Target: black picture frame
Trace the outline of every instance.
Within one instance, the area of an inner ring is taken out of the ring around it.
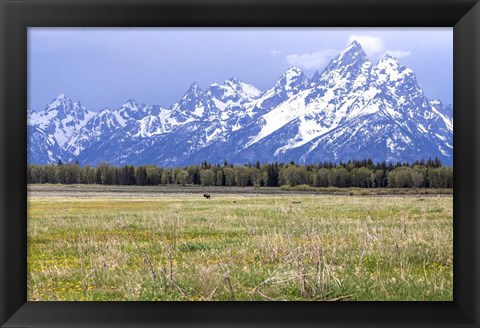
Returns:
[[[0,327],[188,327],[286,327],[341,326],[370,327],[386,326],[445,327],[479,327],[480,301],[480,232],[479,216],[480,210],[480,157],[480,3],[472,0],[298,0],[245,0],[241,1],[189,0],[138,0],[97,1],[87,0],[0,0],[0,48],[1,52],[0,81],[0,231],[1,235],[0,290]],[[197,27],[203,26],[306,27],[322,26],[389,27],[453,27],[454,35],[454,297],[452,302],[161,302],[26,302],[27,193],[26,185],[27,28],[40,26],[89,27],[117,26],[121,27],[174,26]]]

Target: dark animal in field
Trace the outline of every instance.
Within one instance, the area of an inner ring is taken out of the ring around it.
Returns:
[[[292,203],[297,204],[301,203],[301,201],[292,201]]]
[[[211,195],[207,193],[203,194],[203,195],[206,199],[210,199]]]

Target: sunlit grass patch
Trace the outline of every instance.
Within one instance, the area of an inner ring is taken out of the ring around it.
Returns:
[[[128,199],[98,197],[88,198],[30,197],[28,212],[28,300],[452,300],[453,268],[453,200],[451,196],[436,197],[321,195],[217,195],[209,200],[194,194]]]

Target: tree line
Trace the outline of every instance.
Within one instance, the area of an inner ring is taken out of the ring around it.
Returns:
[[[286,185],[293,187],[299,185],[309,185],[315,187],[406,188],[453,188],[453,168],[449,166],[443,166],[438,158],[407,163],[375,163],[370,159],[334,163],[325,161],[317,164],[300,165],[293,162],[287,163],[259,163],[243,165],[234,165],[225,161],[223,165],[204,162],[200,164],[174,168],[160,167],[153,165],[132,166],[132,165],[116,166],[101,162],[95,167],[88,165],[82,166],[77,163],[64,163],[60,161],[55,165],[51,164],[39,165],[31,164],[27,165],[27,182],[31,184],[91,184],[114,185],[182,185],[222,186],[234,186],[275,187]]]

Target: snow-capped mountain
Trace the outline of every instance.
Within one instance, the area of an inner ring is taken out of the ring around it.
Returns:
[[[86,108],[81,106],[80,102],[74,102],[63,94],[62,94],[57,97],[40,112],[33,112],[29,113],[29,122],[33,124],[55,138],[56,142],[62,147],[67,143],[69,139],[89,121],[96,114],[93,112],[89,112]]]
[[[192,83],[182,98],[170,107],[140,105],[131,99],[117,109],[106,109],[93,113],[62,95],[56,98],[41,112],[29,112],[29,163],[43,163],[78,160],[82,164],[96,164],[101,161],[117,164],[153,164],[171,166],[194,164],[202,161],[243,163],[257,161],[294,161],[300,163],[370,158],[376,161],[407,161],[438,157],[446,164],[453,163],[453,108],[436,99],[427,99],[412,70],[402,65],[394,57],[386,55],[376,63],[370,61],[358,42],[354,42],[332,59],[322,72],[316,72],[310,80],[299,68],[292,67],[282,74],[272,88],[264,92],[235,78],[227,80],[222,84],[213,84],[202,90],[197,83]]]

